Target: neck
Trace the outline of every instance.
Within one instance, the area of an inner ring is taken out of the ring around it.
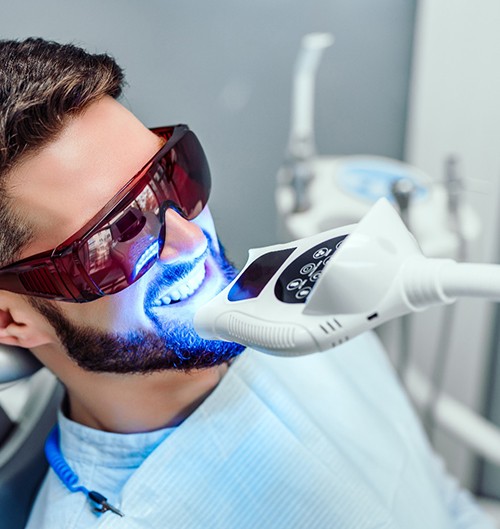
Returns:
[[[216,387],[227,370],[227,364],[215,367],[188,373],[170,371],[160,372],[144,375],[120,375],[108,374],[80,373],[73,385],[70,380],[66,385],[69,407],[68,413],[72,420],[93,428],[112,432],[123,433],[143,432],[178,425],[194,411]]]

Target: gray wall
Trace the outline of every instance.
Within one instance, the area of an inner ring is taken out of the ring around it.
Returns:
[[[1,4],[0,35],[4,38],[20,38],[32,35],[81,44],[91,50],[111,52],[126,70],[129,85],[125,103],[149,126],[185,121],[197,132],[208,153],[215,181],[211,206],[221,237],[233,258],[244,263],[247,248],[275,242],[274,178],[282,159],[288,132],[292,66],[303,34],[313,31],[330,31],[336,35],[336,44],[325,53],[318,78],[317,121],[318,151],[325,153],[371,153],[402,158],[415,0],[288,0],[226,0],[170,2],[158,0],[22,0],[14,2],[4,0]]]

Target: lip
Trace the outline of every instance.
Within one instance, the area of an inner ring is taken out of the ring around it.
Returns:
[[[199,262],[188,275],[181,280],[170,286],[159,296],[155,300],[153,307],[158,308],[180,303],[192,297],[204,283],[206,276],[206,259]]]

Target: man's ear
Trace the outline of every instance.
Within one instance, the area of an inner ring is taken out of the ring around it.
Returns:
[[[40,313],[30,306],[28,302],[19,295],[0,291],[0,344],[19,346],[30,349],[42,345],[49,343],[54,341],[54,334],[50,325]]]

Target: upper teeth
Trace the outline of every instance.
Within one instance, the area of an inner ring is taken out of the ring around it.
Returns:
[[[153,303],[156,306],[167,305],[171,303],[171,301],[178,301],[183,300],[191,296],[199,287],[203,281],[205,276],[205,269],[204,262],[199,262],[186,278],[182,280],[182,283],[174,285],[167,293]]]

